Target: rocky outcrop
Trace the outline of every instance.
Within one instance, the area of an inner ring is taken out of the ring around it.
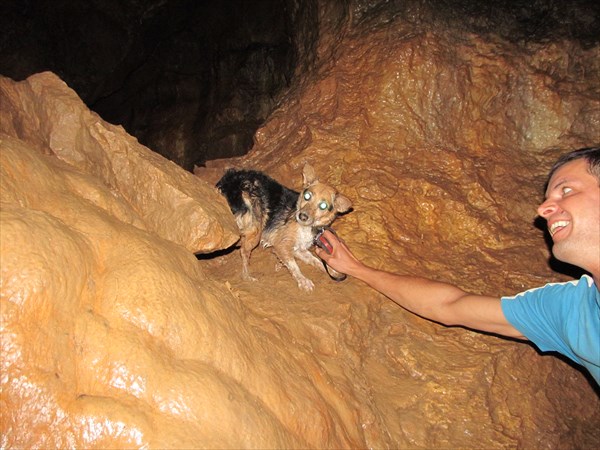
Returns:
[[[82,197],[110,213],[117,211],[124,212],[120,219],[152,232],[165,239],[178,243],[194,253],[206,253],[229,246],[237,240],[237,229],[227,205],[211,186],[201,183],[173,163],[142,146],[121,128],[110,125],[88,110],[75,93],[54,75],[45,73],[18,84],[2,79],[2,123],[0,131],[20,140],[30,148],[36,149],[39,153],[52,155],[92,178],[94,182],[76,174],[68,175],[73,179],[82,179],[72,183]],[[27,174],[28,164],[21,162],[22,174],[12,176],[17,185],[27,186],[31,181]],[[44,206],[44,201],[40,198],[41,205],[35,205],[36,209]],[[49,121],[50,117],[57,117],[57,122]],[[20,186],[14,186],[14,192],[18,191]],[[40,194],[46,189],[40,186]],[[74,210],[74,218],[78,213]]]

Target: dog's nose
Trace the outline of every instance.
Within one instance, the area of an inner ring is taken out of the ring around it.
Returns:
[[[298,219],[302,222],[306,222],[308,219],[308,215],[304,212],[300,212],[298,215]]]

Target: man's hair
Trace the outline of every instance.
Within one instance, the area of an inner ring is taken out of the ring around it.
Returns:
[[[547,179],[547,184],[558,169],[569,162],[580,159],[585,159],[588,164],[588,172],[597,178],[600,186],[600,147],[591,147],[587,148],[584,148],[572,151],[560,157],[551,169]]]

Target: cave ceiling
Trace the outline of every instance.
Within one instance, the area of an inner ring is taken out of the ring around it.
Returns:
[[[316,60],[318,41],[323,39],[324,29],[329,22],[345,25],[332,28],[334,33],[361,28],[365,34],[384,25],[394,17],[403,16],[407,21],[425,23],[432,28],[447,26],[465,29],[477,34],[496,33],[508,40],[547,40],[576,39],[588,46],[598,42],[599,14],[596,2],[581,0],[566,3],[553,0],[508,0],[492,2],[471,0],[391,1],[373,1],[263,0],[259,2],[240,0],[203,1],[187,0],[92,0],[88,1],[58,0],[19,1],[9,0],[1,5],[0,67],[2,74],[19,81],[35,73],[49,70],[55,73],[77,92],[87,105],[107,121],[121,125],[145,145],[189,170],[209,160],[243,155],[252,147],[254,134],[276,107],[296,78],[304,76]]]

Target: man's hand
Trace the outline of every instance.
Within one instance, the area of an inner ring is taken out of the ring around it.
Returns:
[[[331,245],[331,254],[317,246],[315,253],[329,266],[337,272],[353,276],[364,266],[352,253],[348,248],[345,243],[334,234],[327,230],[325,230],[323,235]]]

